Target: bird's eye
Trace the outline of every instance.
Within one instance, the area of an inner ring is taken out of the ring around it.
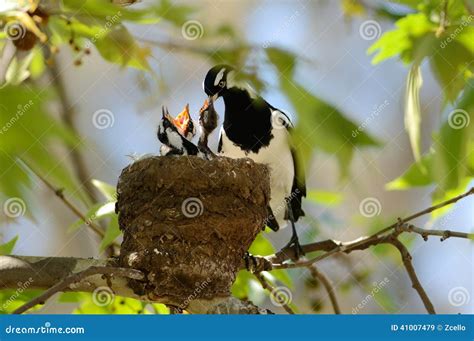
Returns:
[[[218,85],[220,86],[218,87],[224,88],[226,84],[226,82],[222,80],[221,80]]]

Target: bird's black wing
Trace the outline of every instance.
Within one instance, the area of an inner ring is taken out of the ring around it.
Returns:
[[[291,205],[295,221],[297,221],[300,216],[304,216],[305,214],[302,208],[302,197],[306,197],[306,187],[305,174],[303,165],[298,164],[297,152],[292,146],[291,151],[293,160],[295,177],[294,178],[292,188]]]

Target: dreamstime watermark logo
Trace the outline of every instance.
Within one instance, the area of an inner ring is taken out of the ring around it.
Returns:
[[[114,115],[110,110],[104,109],[100,109],[95,112],[92,117],[92,122],[93,124],[96,128],[101,130],[106,129],[113,126],[115,121],[115,119]]]
[[[17,121],[28,111],[29,111],[34,104],[33,100],[29,100],[26,104],[22,105],[23,104],[18,104],[17,106],[17,110],[14,116],[13,116],[4,124],[0,130],[0,134],[2,135],[7,132],[10,128],[14,126]],[[1,108],[0,109],[3,110],[8,110],[4,106],[0,104]]]
[[[204,28],[200,21],[194,20],[190,20],[185,22],[182,26],[182,36],[187,40],[195,40],[201,38],[204,34]]]
[[[459,307],[468,304],[470,301],[470,295],[467,289],[464,287],[458,286],[460,287],[455,287],[450,290],[448,294],[448,299],[450,304],[456,307]]]
[[[98,306],[102,306],[100,307],[106,306],[112,303],[113,303],[114,299],[115,299],[115,295],[111,288],[106,286],[100,286],[102,287],[98,287],[93,291],[92,296],[92,301]]]
[[[32,277],[29,277],[27,281],[23,282],[19,282],[17,283],[18,287],[16,291],[7,299],[2,303],[2,310],[6,311],[8,307],[18,299],[22,293],[30,287],[34,281]]]
[[[443,49],[447,47],[447,45],[453,41],[466,27],[470,26],[470,24],[474,19],[474,15],[471,14],[470,16],[463,20],[459,26],[445,39],[440,43],[440,47]]]
[[[6,216],[10,218],[18,218],[24,215],[26,211],[26,205],[24,201],[20,198],[16,197],[13,197],[6,200],[3,205],[3,211]]]
[[[369,41],[374,40],[379,38],[382,32],[381,26],[380,25],[377,21],[373,20],[366,20],[360,25],[359,29],[359,33],[362,39]]]
[[[277,306],[281,306],[290,304],[292,301],[292,294],[290,290],[286,287],[282,286],[278,286],[280,287],[276,287],[271,291],[270,295],[270,299],[273,305]]]
[[[27,30],[26,28],[21,22],[17,21],[12,21],[7,23],[4,27],[4,31],[6,34],[8,39],[14,41],[22,39],[25,37]]]
[[[277,111],[272,114],[272,128],[279,129],[284,129],[290,126],[291,126],[291,124],[288,118],[285,114],[278,111]]]
[[[377,198],[373,197],[367,197],[360,202],[359,206],[359,210],[361,214],[365,217],[370,218],[377,216],[381,213],[382,207],[380,202]]]
[[[457,130],[462,129],[470,125],[470,118],[468,113],[464,110],[460,109],[456,109],[449,113],[448,118],[448,123],[450,127]]]
[[[288,204],[301,193],[299,189],[297,188],[292,192],[290,196],[285,198],[283,202],[285,203],[280,205],[274,209],[272,209],[272,214],[266,217],[266,218],[263,223],[266,227],[270,221],[276,219],[275,217],[282,211],[284,210],[286,211],[288,207]]]
[[[120,22],[122,16],[122,12],[118,11],[115,15],[111,16],[107,16],[105,24],[101,27],[99,31],[94,34],[90,39],[91,40],[87,43],[86,47],[90,47],[91,45],[96,43],[99,39],[103,38],[116,24]]]
[[[375,295],[381,291],[390,281],[386,276],[382,281],[373,283],[373,287],[369,294],[355,307],[353,307],[352,312],[352,314],[356,314],[360,312],[365,306],[373,300]]]
[[[202,282],[196,282],[195,285],[195,289],[192,294],[187,297],[185,301],[184,300],[182,304],[180,304],[179,308],[183,310],[187,308],[190,302],[200,297],[201,292],[209,285],[211,281],[209,277],[207,279]]]
[[[184,216],[188,218],[194,218],[199,216],[203,214],[204,208],[202,201],[198,198],[194,197],[191,197],[186,199],[182,202],[181,209],[181,210]]]
[[[378,105],[375,105],[373,111],[372,109],[371,113],[357,128],[352,131],[352,137],[355,138],[362,132],[366,129],[366,128],[375,118],[379,116],[382,111],[390,104],[388,100],[385,100],[382,104]]]

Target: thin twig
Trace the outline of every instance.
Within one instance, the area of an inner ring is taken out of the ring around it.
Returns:
[[[89,227],[98,235],[102,238],[104,238],[105,234],[99,226],[98,226],[85,216],[70,200],[65,197],[62,189],[56,187],[44,177],[32,168],[25,160],[21,159],[21,161],[25,166],[29,170],[34,174],[52,191],[53,191],[58,198],[78,217]],[[121,247],[115,243],[113,245],[117,247]]]
[[[403,224],[399,227],[396,228],[402,232],[415,233],[420,235],[426,241],[428,238],[428,236],[439,236],[441,241],[443,241],[451,237],[462,238],[468,239],[472,238],[473,234],[469,233],[453,231],[449,230],[443,230],[423,229],[415,226],[411,224]]]
[[[61,107],[60,116],[65,126],[75,134],[78,134],[74,120],[76,112],[67,95],[65,85],[58,67],[58,62],[57,58],[54,58],[53,62],[50,68],[49,67],[50,78],[58,95],[59,101]],[[73,165],[74,171],[90,202],[88,203],[96,203],[100,201],[95,190],[95,189],[90,180],[89,172],[86,165],[82,154],[76,147],[72,147],[69,151],[70,158]],[[111,244],[106,250],[108,256],[112,257],[116,255],[117,245]],[[98,221],[98,226],[102,232],[105,230],[105,226]]]
[[[309,270],[314,279],[319,280],[323,285],[328,294],[330,300],[334,310],[335,315],[336,314],[341,314],[341,311],[337,300],[336,293],[335,289],[331,282],[325,274],[318,270],[316,266],[312,265],[313,266],[308,266],[308,270]]]
[[[410,216],[401,219],[402,224],[410,221],[421,216],[428,214],[434,211],[449,205],[453,204],[462,199],[473,194],[474,194],[474,187],[471,187],[469,190],[462,194],[450,199],[428,208],[424,210],[418,212]],[[374,235],[379,235],[398,226],[400,224],[397,222],[379,231]]]
[[[261,273],[254,273],[255,276],[259,281],[264,289],[268,290],[273,297],[277,300],[279,300],[279,294],[280,294],[278,289],[273,287],[264,277]],[[277,302],[290,314],[295,314],[294,312],[289,306],[286,302],[282,301],[281,302]],[[285,296],[284,294],[281,295]]]
[[[58,67],[58,61],[56,57],[54,61],[49,69],[51,81],[56,90],[61,107],[60,116],[65,126],[74,133],[77,134],[77,130],[74,121],[75,111],[67,96],[65,86]],[[71,160],[75,173],[81,184],[84,188],[87,195],[92,203],[97,203],[99,200],[96,194],[94,186],[91,183],[90,178],[88,175],[88,171],[81,153],[73,146],[69,151]]]
[[[92,266],[83,271],[71,275],[65,278],[60,282],[46,290],[40,295],[29,301],[14,311],[13,314],[21,314],[39,304],[43,304],[47,300],[56,293],[67,290],[72,284],[79,282],[90,276],[100,274],[105,275],[126,277],[131,279],[140,280],[144,279],[145,275],[140,271],[135,269],[101,266]]]
[[[408,250],[403,243],[398,240],[399,239],[394,238],[388,242],[390,244],[396,247],[400,253],[402,260],[413,287],[419,295],[425,307],[429,314],[435,314],[435,310],[432,303],[421,284],[417,276],[414,268],[412,262],[412,257]]]

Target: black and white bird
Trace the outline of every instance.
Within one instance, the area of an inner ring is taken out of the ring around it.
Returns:
[[[167,108],[163,106],[162,109],[162,117],[158,126],[157,137],[162,144],[160,148],[160,153],[162,156],[173,155],[199,155],[199,148],[182,135],[181,131],[185,131],[187,130],[185,126],[177,126],[175,121],[169,113]]]
[[[217,65],[209,70],[204,80],[203,87],[211,102],[222,96],[225,106],[225,112],[223,126],[221,130],[218,151],[222,155],[233,158],[241,158],[248,157],[259,163],[265,164],[269,167],[271,192],[269,216],[265,224],[275,231],[286,226],[290,222],[292,229],[292,236],[287,246],[293,247],[297,258],[304,254],[299,242],[295,224],[299,217],[304,215],[301,205],[302,197],[307,195],[304,174],[297,166],[295,149],[291,146],[289,133],[292,128],[292,123],[286,114],[271,105],[258,95],[247,85],[239,85],[236,81],[236,71],[229,65]]]

